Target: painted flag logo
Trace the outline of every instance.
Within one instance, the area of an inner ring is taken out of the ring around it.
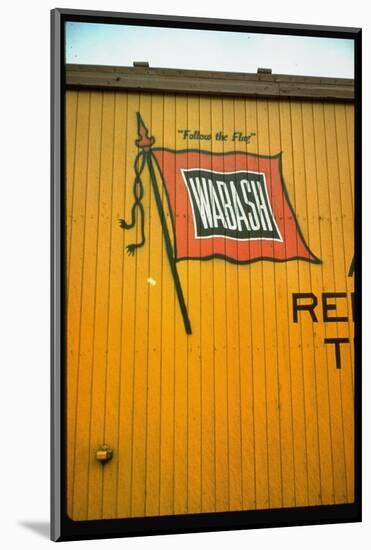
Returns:
[[[236,152],[215,153],[193,149],[181,150],[153,147],[155,137],[150,137],[139,113],[137,113],[139,139],[135,141],[140,150],[135,161],[134,200],[131,212],[131,221],[119,220],[122,229],[131,229],[139,218],[141,236],[139,242],[126,246],[130,256],[145,243],[144,212],[142,201],[144,190],[140,176],[147,165],[149,171],[152,188],[163,230],[166,251],[187,333],[191,335],[191,327],[176,265],[180,260],[209,260],[217,258],[235,263],[246,264],[261,260],[280,262],[292,260],[302,260],[314,263],[322,263],[310,250],[304,239],[289,199],[282,175],[281,153],[274,156],[255,155],[250,153]],[[172,236],[167,225],[163,201],[167,200],[167,207],[171,214]],[[161,174],[161,182],[157,181],[156,172]]]
[[[189,150],[175,151],[153,148],[152,153],[162,175],[163,183],[166,189],[173,220],[176,245],[175,250],[175,260],[220,258],[237,263],[248,263],[258,260],[285,261],[295,259],[300,259],[315,263],[319,262],[306,245],[288,198],[281,173],[281,154],[273,157],[251,155],[247,153],[229,152],[223,154]]]

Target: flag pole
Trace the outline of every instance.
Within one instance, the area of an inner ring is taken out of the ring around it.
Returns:
[[[149,171],[156,204],[162,227],[166,251],[174,283],[178,301],[182,316],[186,333],[191,336],[192,331],[184,296],[175,260],[174,249],[167,225],[163,204],[152,161],[152,153],[151,148],[156,138],[148,136],[148,130],[145,126],[139,112],[137,113],[138,136],[141,136],[136,141],[136,145],[143,150]]]

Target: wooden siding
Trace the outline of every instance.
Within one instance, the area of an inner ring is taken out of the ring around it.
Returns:
[[[353,338],[350,295],[354,279],[347,274],[353,255],[353,104],[208,96],[69,90],[66,95],[67,414],[67,496],[69,517],[76,520],[288,507],[352,502],[354,498],[354,406],[353,343],[341,345],[341,369],[336,369],[334,345],[324,344],[324,338]],[[118,219],[131,217],[138,110],[159,147],[194,148],[216,152],[236,150],[271,156],[282,151],[282,168],[288,194],[306,242],[323,263],[258,261],[249,265],[236,265],[220,260],[178,262],[178,269],[193,328],[191,337],[185,333],[165,252],[163,234],[146,168],[143,173],[146,243],[133,257],[126,255],[125,246],[134,240],[137,229],[123,232]],[[256,133],[249,143],[186,140],[178,130],[187,128],[205,133]],[[317,322],[313,322],[308,312],[299,312],[299,323],[293,322],[292,293],[313,293],[318,297]],[[350,322],[322,322],[321,293],[346,292],[346,298],[328,300],[338,306],[329,314],[347,316]],[[103,466],[95,459],[95,450],[104,442],[113,448],[113,459]]]
[[[310,99],[316,98],[333,101],[354,101],[354,79],[284,75],[261,73],[253,74],[226,72],[143,67],[119,67],[72,64],[66,64],[66,82],[69,88],[81,88],[110,90],[147,91],[206,94],[211,95],[220,94],[225,95],[258,97],[284,97]]]

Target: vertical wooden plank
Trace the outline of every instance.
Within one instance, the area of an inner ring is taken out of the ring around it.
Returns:
[[[348,144],[347,152],[349,159],[349,163],[351,174],[351,179],[354,183],[354,138],[355,140],[354,131],[354,105],[350,104],[346,104],[344,107],[346,120],[346,136]],[[351,189],[352,197],[352,202],[354,206],[354,184]]]
[[[353,210],[353,220],[354,218],[354,200],[355,190],[354,167],[354,160],[355,162],[354,153],[355,144],[354,137],[354,106],[347,104],[344,107],[346,122],[346,132],[347,148],[346,150],[348,158],[350,174],[351,187],[351,191]],[[354,347],[352,344],[351,349],[352,364],[353,366],[352,374],[353,386],[354,384]],[[354,280],[353,283],[354,286]]]
[[[318,180],[319,198],[318,208],[321,231],[323,269],[322,292],[333,292],[335,284],[333,262],[334,262],[333,231],[331,208],[332,195],[330,190],[326,130],[326,123],[323,104],[313,104],[314,126],[316,140],[317,176]],[[326,359],[327,381],[325,398],[329,411],[331,441],[332,447],[332,478],[334,490],[333,499],[336,504],[342,482],[340,470],[344,470],[339,461],[339,423],[336,417],[339,413],[339,402],[333,398],[338,393],[335,388],[338,384],[336,371],[334,363],[333,350],[326,345]],[[336,337],[336,327],[331,323],[326,323],[324,327],[324,337]]]
[[[78,102],[78,96],[77,91],[73,96],[70,92],[66,92],[66,141],[68,144],[66,150],[66,234],[65,234],[67,249],[67,268],[66,287],[67,291],[66,302],[67,325],[67,393],[68,397],[67,406],[67,511],[72,516],[73,498],[73,478],[74,456],[74,414],[76,393],[77,373],[77,368],[73,368],[74,353],[71,357],[72,350],[71,345],[71,336],[73,339],[73,332],[71,329],[70,313],[72,310],[69,273],[71,262],[72,237],[73,219],[73,197],[75,166],[76,140],[78,114],[77,108]],[[76,339],[75,344],[75,349],[78,341]],[[74,308],[76,312],[76,302]]]
[[[117,496],[119,463],[120,459],[119,446],[120,406],[121,364],[121,357],[123,302],[123,267],[126,254],[123,245],[123,232],[118,222],[124,211],[124,199],[123,186],[125,170],[123,170],[123,159],[126,142],[126,134],[127,100],[125,94],[114,94],[114,105],[112,163],[112,189],[109,221],[110,225],[110,238],[109,245],[110,253],[108,314],[106,370],[107,368],[104,441],[113,448],[113,459],[103,467],[103,517],[108,518],[114,518],[117,514]]]
[[[202,481],[202,511],[216,511],[216,458],[215,451],[216,447],[215,434],[215,380],[214,357],[214,296],[213,287],[215,263],[212,259],[211,261],[202,261],[200,267],[200,278],[202,291],[200,327],[201,353],[201,401],[202,405],[201,416],[201,432],[202,448],[201,453],[202,471],[201,475]],[[211,98],[202,96],[200,100],[200,132],[207,134],[212,132],[212,103]],[[202,144],[203,149],[211,153],[213,146],[213,141],[209,140]]]
[[[251,294],[250,298],[251,308],[251,333],[252,351],[254,420],[255,466],[256,508],[269,508],[268,433],[266,370],[266,364],[264,330],[264,299],[263,276],[263,263],[259,261],[252,263],[249,267],[251,276],[250,283]],[[257,138],[254,142],[254,148],[251,152],[258,155],[265,153],[260,148],[259,135],[260,131],[259,118],[259,101],[254,100],[254,107],[251,108],[247,122],[256,129]]]
[[[347,146],[346,150],[349,164],[349,168],[351,185],[351,191],[353,210],[353,220],[354,218],[354,199],[355,191],[354,168],[354,150],[355,146],[354,125],[354,106],[347,104],[344,107],[344,111],[346,122],[346,132]],[[350,345],[351,359],[351,363],[352,367],[351,371],[352,383],[354,388],[354,367],[355,363],[354,350],[354,345]],[[354,494],[354,487],[352,481],[352,477],[355,475],[353,470],[349,476],[349,481],[352,485],[352,489],[348,491],[351,499]],[[352,282],[354,289],[354,276]],[[353,330],[354,332],[354,325]],[[353,436],[354,438],[354,431]]]
[[[200,325],[202,296],[201,281],[201,260],[188,261],[188,310],[192,325],[192,335],[188,336],[188,453],[188,490],[188,513],[201,513],[201,367],[201,329]],[[189,95],[187,99],[187,128],[200,128],[200,97]],[[190,209],[187,213],[189,224],[192,224],[192,213]],[[200,141],[190,146],[196,149],[200,149]]]
[[[336,451],[334,450],[332,417],[333,413],[330,396],[332,390],[329,373],[330,366],[327,346],[324,346],[324,339],[327,333],[326,325],[321,323],[316,327],[321,337],[317,349],[322,367],[318,372],[318,410],[321,421],[321,467],[325,469],[326,479],[322,485],[322,500],[324,504],[334,503],[335,497],[334,464],[336,460]],[[320,229],[321,257],[323,261],[321,286],[322,292],[333,288],[332,261],[332,248],[330,238],[331,225],[328,185],[326,152],[324,138],[324,127],[323,106],[316,102],[313,106],[313,124],[315,144],[316,174],[318,197],[317,205]],[[331,478],[329,475],[331,470]]]
[[[149,286],[148,282],[150,261],[150,247],[148,243],[150,239],[150,227],[148,221],[152,216],[152,206],[154,206],[151,184],[147,167],[142,172],[142,178],[144,189],[143,205],[145,213],[145,229],[147,237],[147,244],[135,252],[135,259],[137,263],[136,274],[136,304],[135,327],[135,355],[133,389],[134,395],[133,410],[132,459],[132,506],[131,515],[136,516],[145,516],[146,482],[147,424],[147,411],[148,359],[149,313]],[[140,94],[139,109],[143,120],[148,127],[151,120],[151,96],[147,94]]]
[[[214,380],[215,388],[215,461],[216,470],[215,474],[216,488],[216,511],[224,511],[229,509],[229,474],[228,451],[228,404],[227,400],[228,388],[227,353],[226,324],[225,312],[226,304],[226,269],[224,260],[214,259],[214,278],[213,282],[214,298],[214,360],[215,376]],[[211,102],[211,122],[212,136],[223,129],[223,104],[219,97],[212,97]],[[214,140],[213,145],[213,152],[224,152],[224,142]]]
[[[354,139],[349,144],[347,134],[348,128],[347,128],[346,105],[342,104],[334,104],[337,150],[337,157],[340,182],[339,180],[340,187],[342,211],[342,219],[344,243],[344,252],[347,270],[349,269],[354,252],[354,206],[353,202],[354,180],[352,163],[354,154]],[[352,277],[347,277],[347,285],[348,291],[352,291],[354,286]]]
[[[291,400],[293,423],[294,460],[295,482],[295,506],[305,506],[308,502],[307,453],[306,429],[305,420],[305,401],[302,372],[303,364],[301,348],[301,325],[290,322],[289,326],[291,374]],[[296,213],[295,176],[296,163],[293,156],[292,122],[290,101],[280,102],[281,139],[282,147],[282,168],[288,195]],[[287,295],[300,291],[300,286],[297,260],[287,263]]]
[[[354,185],[349,164],[348,145],[346,138],[346,122],[344,104],[335,104],[334,109],[336,135],[337,157],[342,217],[342,228],[344,248],[345,287],[349,297],[354,290],[354,277],[348,275],[350,265],[354,254],[354,223],[353,200],[352,194]],[[347,311],[348,323],[342,324],[341,335],[348,335],[350,344],[343,347],[342,354],[342,382],[341,387],[342,393],[345,458],[347,477],[347,498],[350,503],[354,498],[354,417],[353,413],[354,391],[353,374],[354,358],[352,354],[354,333],[354,327],[351,304],[349,298]]]
[[[81,313],[80,348],[80,376],[78,396],[77,422],[78,458],[79,470],[75,472],[75,479],[80,488],[75,496],[77,505],[83,519],[88,516],[88,499],[90,475],[90,470],[95,467],[95,457],[90,446],[91,430],[91,398],[95,311],[96,296],[95,298],[97,250],[97,228],[100,181],[100,163],[103,95],[99,94],[86,94],[86,100],[90,102],[90,120],[88,137],[89,141],[88,162],[86,168],[86,189],[84,218],[80,222],[84,224],[84,254],[83,277],[81,283],[82,296]]]
[[[128,369],[125,363],[124,342],[126,335],[124,331],[124,321],[125,317],[124,298],[126,286],[125,281],[126,267],[125,232],[119,227],[119,220],[125,216],[126,197],[132,190],[129,185],[130,177],[133,177],[130,169],[127,165],[127,157],[126,152],[128,145],[127,127],[128,123],[128,94],[116,94],[115,140],[114,163],[113,211],[112,216],[112,231],[116,234],[113,243],[114,248],[113,253],[120,261],[121,273],[116,272],[119,283],[117,299],[120,312],[117,321],[118,354],[116,366],[118,372],[116,405],[117,415],[116,445],[114,450],[115,454],[115,478],[116,482],[115,493],[115,517],[122,517],[128,514],[128,482],[127,467],[129,463],[128,450],[128,441],[122,446],[122,427],[127,425],[127,420],[130,416],[131,399],[125,395],[123,390],[126,386]],[[125,498],[126,506],[126,512],[122,511],[122,503]],[[124,430],[126,440],[129,430]]]
[[[174,391],[174,379],[177,356],[177,351],[174,344],[175,334],[175,314],[176,305],[174,286],[164,249],[162,259],[163,263],[162,272],[162,317],[161,321],[162,339],[161,374],[161,425],[160,448],[160,514],[174,514]],[[169,148],[174,148],[176,135],[175,102],[175,97],[170,95],[164,95],[163,126],[163,145]],[[167,226],[172,236],[170,213],[166,202],[162,183],[162,196],[166,211]]]
[[[111,229],[110,218],[111,210],[112,176],[114,100],[114,93],[103,93],[101,136],[100,165],[99,175],[100,183],[95,225],[97,229],[96,259],[95,270],[95,301],[93,347],[93,359],[91,388],[90,439],[89,450],[93,456],[89,476],[88,511],[88,517],[92,519],[101,518],[103,513],[103,476],[102,465],[95,460],[94,453],[99,446],[105,443],[104,439],[105,433],[106,375],[107,334],[108,326],[108,311],[110,268],[110,235]]]
[[[135,350],[135,323],[137,312],[136,277],[138,255],[134,258],[127,256],[126,245],[137,241],[139,236],[138,224],[131,230],[122,231],[122,248],[119,252],[123,258],[123,285],[121,335],[121,356],[120,367],[121,371],[118,437],[118,457],[119,455],[117,498],[117,517],[132,517],[133,450],[134,408],[134,390],[136,355]],[[137,94],[129,93],[126,97],[126,114],[124,122],[125,141],[123,145],[122,158],[123,173],[122,178],[122,209],[118,217],[130,220],[132,204],[134,200],[133,191],[133,184],[135,176],[134,163],[138,150],[135,144],[137,137],[137,128],[136,113],[139,109],[139,98]]]
[[[153,191],[151,193],[150,214],[148,222],[148,237],[146,245],[149,249],[149,269],[147,282],[149,291],[148,336],[148,373],[147,396],[147,430],[146,453],[146,500],[145,515],[158,515],[160,508],[160,447],[161,425],[161,372],[162,366],[161,362],[163,341],[162,328],[162,304],[163,282],[162,270],[169,267],[165,264],[167,260],[163,245],[163,231]],[[164,138],[163,132],[164,126],[163,95],[151,95],[151,117],[147,122],[151,135],[155,136],[156,142],[163,144]],[[160,178],[156,173],[156,181],[164,204],[163,190]]]
[[[254,509],[256,505],[255,446],[254,389],[254,370],[252,344],[252,333],[253,327],[251,265],[246,265],[238,269],[238,289],[239,343],[240,389],[242,466],[242,509]],[[256,100],[235,100],[234,117],[235,128],[246,134],[252,132],[257,134],[256,121]],[[254,144],[245,143],[246,152],[253,150]]]
[[[242,495],[243,491],[242,480],[241,420],[240,365],[240,336],[239,313],[239,287],[238,282],[240,271],[245,272],[246,266],[239,266],[226,260],[225,265],[225,290],[226,298],[225,317],[227,377],[228,435],[229,495],[229,510],[242,510]],[[231,98],[223,98],[223,131],[232,137],[234,132],[240,130],[239,126],[235,128],[235,100]],[[236,142],[229,141],[224,147],[226,152],[236,151]]]
[[[321,503],[320,493],[321,489],[320,455],[319,451],[316,370],[315,337],[313,331],[313,323],[309,315],[306,321],[300,322],[303,365],[303,384],[305,399],[305,414],[307,449],[308,504],[313,505]],[[313,248],[312,236],[314,227],[313,220],[315,213],[313,206],[316,197],[314,188],[312,183],[314,180],[306,177],[306,167],[311,158],[310,148],[306,149],[304,143],[304,136],[308,136],[310,118],[303,120],[302,104],[298,102],[291,102],[292,124],[292,135],[295,160],[295,190],[297,214],[297,219],[309,248]],[[301,292],[318,291],[313,287],[312,278],[322,267],[301,261],[299,265],[299,283]]]
[[[86,197],[86,170],[88,159],[88,142],[90,118],[90,97],[88,93],[81,93],[78,97],[78,106],[76,114],[76,137],[74,183],[74,200],[69,205],[73,209],[69,214],[71,226],[70,235],[70,273],[67,291],[67,336],[66,341],[67,355],[67,449],[68,473],[67,477],[68,503],[68,511],[72,518],[86,515],[86,499],[79,500],[80,491],[79,478],[81,470],[81,455],[86,459],[89,449],[81,449],[78,437],[78,413],[80,405],[79,400],[79,388],[81,372],[84,368],[84,364],[80,359],[80,344],[82,299],[82,291],[84,267],[85,221]],[[71,183],[67,181],[67,187]]]
[[[74,189],[75,159],[77,126],[78,114],[77,110],[78,106],[78,91],[68,91],[66,94],[66,176],[66,238],[67,250],[66,259],[67,263],[66,268],[67,273],[66,284],[68,289],[69,268],[70,266],[71,240],[72,220]]]
[[[280,421],[279,425],[282,481],[282,506],[295,506],[295,474],[293,428],[292,392],[291,373],[291,355],[289,325],[292,321],[291,317],[290,300],[291,295],[288,288],[287,273],[287,262],[274,264],[274,284],[275,294],[273,298],[276,304],[275,313],[276,328],[271,337],[276,338],[278,398],[279,417]],[[268,101],[269,142],[271,155],[276,155],[282,151],[280,109],[278,101]],[[282,174],[283,179],[286,174]]]
[[[345,292],[347,269],[344,253],[344,242],[342,216],[342,206],[337,155],[337,141],[334,110],[334,106],[329,104],[324,104],[325,141],[327,160],[327,170],[329,199],[332,233],[331,232],[332,242],[333,288],[335,292]],[[336,446],[336,459],[334,463],[335,485],[335,503],[347,502],[347,477],[346,462],[345,439],[343,419],[343,392],[342,388],[343,382],[343,370],[334,368],[334,350],[332,349],[331,369],[329,370],[332,407],[333,436]],[[333,323],[334,327],[331,333],[338,338],[343,330],[341,323]],[[337,315],[348,315],[348,304],[344,299],[344,310],[340,305],[337,311]]]
[[[109,195],[107,199],[107,222],[109,226],[109,234],[107,243],[109,263],[108,274],[107,317],[105,365],[105,385],[104,408],[102,412],[104,419],[103,441],[116,451],[116,437],[118,397],[117,389],[119,378],[119,371],[118,367],[119,356],[120,320],[121,319],[120,302],[121,275],[122,271],[121,265],[122,255],[113,254],[113,248],[116,243],[116,235],[119,240],[119,227],[113,227],[113,207],[116,196],[114,186],[115,144],[116,132],[117,100],[115,92],[112,94],[113,112],[111,124],[112,138],[110,156],[111,165],[109,175],[111,179]],[[116,466],[117,457],[101,467],[103,475],[102,486],[102,517],[111,518],[115,517],[116,499]]]
[[[282,478],[281,455],[280,415],[279,400],[279,384],[277,350],[277,317],[275,297],[275,263],[271,261],[262,261],[263,309],[263,336],[265,371],[266,397],[267,431],[268,473],[269,507],[277,508],[282,506]],[[268,102],[261,99],[258,103],[258,141],[259,155],[275,155],[278,151],[272,151],[270,144]]]
[[[327,370],[327,355],[324,342],[325,332],[319,311],[316,312],[319,322],[311,322],[312,336],[311,348],[314,352],[314,356],[311,360],[314,368],[313,376],[310,363],[306,377],[312,386],[314,393],[312,400],[316,402],[317,417],[312,417],[312,421],[317,423],[317,431],[319,459],[319,486],[316,491],[312,488],[312,499],[318,494],[319,503],[314,500],[314,504],[332,503],[333,499],[333,488],[330,419],[329,418]],[[305,228],[307,232],[309,245],[313,252],[323,261],[322,265],[312,265],[310,269],[308,286],[316,296],[320,296],[323,288],[323,264],[326,263],[323,253],[321,234],[321,204],[324,187],[319,185],[318,178],[318,172],[321,168],[317,164],[315,141],[316,137],[313,118],[313,105],[305,102],[302,106],[302,124],[305,170],[307,221]],[[304,334],[307,339],[310,335],[309,331]],[[309,480],[313,480],[310,475]]]
[[[188,338],[185,332],[183,320],[176,302],[175,313],[175,340],[176,360],[174,366],[174,419],[174,513],[186,513],[188,509]],[[187,97],[183,95],[176,95],[175,116],[177,128],[188,128],[187,111]],[[177,264],[178,271],[186,303],[189,303],[188,278],[188,261],[182,261]],[[189,148],[188,140],[184,142],[181,135],[177,132],[175,142],[175,149]],[[176,169],[179,169],[178,161],[176,161]]]
[[[354,277],[348,274],[354,254],[354,205],[353,200],[354,185],[353,166],[352,166],[354,154],[354,140],[349,144],[347,134],[347,128],[346,105],[342,104],[335,104],[335,118],[337,142],[337,156],[339,168],[340,187],[342,210],[342,217],[344,244],[344,254],[347,272],[346,283],[347,292],[350,293],[354,291]],[[348,308],[349,318],[348,326],[349,336],[353,338],[354,326],[351,308]],[[353,352],[353,346],[351,345],[348,350],[351,355],[351,364],[353,365],[354,361]],[[353,367],[351,370],[352,385],[353,383]]]

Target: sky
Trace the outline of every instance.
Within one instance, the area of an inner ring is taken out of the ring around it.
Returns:
[[[271,68],[274,74],[284,74],[346,78],[354,78],[354,47],[352,39],[337,39],[216,31],[149,27],[121,25],[68,22],[66,26],[66,63],[124,66],[132,66],[134,61],[147,61],[151,67],[159,67],[256,73],[258,67]]]

